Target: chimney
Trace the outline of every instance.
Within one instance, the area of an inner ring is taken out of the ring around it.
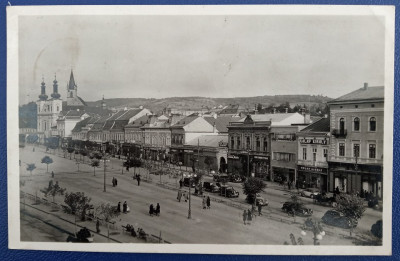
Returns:
[[[364,85],[363,90],[367,90],[368,86],[368,83],[365,82]]]

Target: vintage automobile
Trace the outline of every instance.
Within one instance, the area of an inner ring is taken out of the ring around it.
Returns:
[[[285,202],[282,207],[281,209],[285,212],[291,215],[301,216],[306,217],[306,216],[310,216],[313,214],[313,210],[305,207],[303,203],[295,202]]]
[[[217,185],[211,182],[203,182],[203,187],[205,191],[215,193],[215,192],[219,192],[220,191],[220,187]]]
[[[326,224],[343,228],[347,229],[349,228],[356,227],[358,223],[357,220],[345,216],[341,213],[335,210],[328,210],[324,215],[321,220]]]
[[[221,184],[220,191],[220,195],[226,197],[231,198],[235,197],[239,197],[239,192],[235,190],[232,186],[222,185]]]
[[[318,193],[314,198],[314,203],[320,204],[321,205],[326,204],[324,205],[328,205],[332,207],[336,207],[337,205],[335,194],[331,193]]]
[[[313,198],[319,194],[321,192],[318,189],[314,188],[307,188],[307,189],[300,191],[299,194],[304,197],[308,197]]]
[[[213,176],[213,180],[217,182],[224,183],[228,182],[229,180],[229,176],[226,174],[216,174]]]
[[[183,185],[187,187],[189,187],[189,184],[191,183],[191,185],[192,188],[195,187],[195,183],[193,181],[191,182],[190,181],[190,178],[184,178],[183,181]]]
[[[260,206],[258,205],[264,206],[268,206],[269,203],[267,199],[264,199],[261,195],[257,193],[256,196],[256,206]]]
[[[230,180],[230,182],[239,183],[243,182],[244,178],[238,174],[233,174],[231,175],[230,176],[229,182]]]

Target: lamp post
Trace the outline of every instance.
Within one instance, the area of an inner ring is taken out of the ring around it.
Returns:
[[[197,177],[197,175],[195,174],[191,175],[189,177],[189,206],[188,215],[188,219],[191,219],[191,187],[193,179],[193,177]]]
[[[304,228],[307,227],[311,227],[311,231],[313,232],[313,241],[314,245],[320,245],[319,241],[321,241],[325,235],[325,232],[320,224],[320,222],[310,219],[307,219],[304,225]],[[304,229],[300,232],[302,236],[306,236],[308,234],[304,231],[306,230]]]
[[[103,192],[106,192],[106,154],[104,151],[103,155],[104,169],[104,188]]]
[[[250,149],[247,149],[247,157],[248,155],[247,160],[247,176],[250,177]]]

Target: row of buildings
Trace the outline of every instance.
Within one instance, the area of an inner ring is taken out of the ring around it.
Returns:
[[[370,87],[366,84],[361,88],[329,102],[330,113],[326,117],[312,120],[306,113],[238,114],[236,110],[231,113],[208,113],[203,111],[187,115],[168,112],[160,115],[155,115],[146,108],[125,109],[115,112],[108,110],[103,99],[102,107],[89,107],[77,94],[77,87],[71,70],[70,80],[67,85],[68,96],[65,102],[60,99],[56,78],[53,83],[53,93],[50,100],[46,95],[44,81],[41,87],[41,94],[37,103],[38,115],[37,133],[43,140],[47,137],[56,136],[60,137],[65,141],[69,139],[82,146],[88,146],[117,155],[123,154],[155,160],[165,160],[178,165],[203,168],[216,171],[260,177],[269,180],[282,180],[290,182],[300,187],[316,187],[326,191],[332,191],[336,188],[345,192],[365,190],[370,191],[379,196],[382,196],[383,147],[384,87]]]

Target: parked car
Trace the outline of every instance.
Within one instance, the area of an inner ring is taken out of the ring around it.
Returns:
[[[292,215],[303,216],[303,217],[307,216],[311,216],[313,214],[313,210],[305,207],[304,204],[296,202],[285,202],[282,207],[281,209],[285,212]]]
[[[314,188],[308,188],[299,192],[301,196],[306,197],[308,197],[313,198],[317,196],[320,192],[318,189]]]
[[[196,186],[195,185],[193,181],[192,182],[190,182],[190,178],[184,178],[183,181],[183,185],[187,187],[189,187],[189,184],[191,183],[191,186],[192,188]]]
[[[232,186],[222,185],[220,188],[220,195],[226,197],[230,198],[233,197],[239,197],[239,192],[235,190]]]
[[[314,198],[315,201],[313,202],[320,204],[324,204],[328,205],[332,207],[336,207],[337,205],[335,194],[331,193],[318,193]]]
[[[268,206],[269,203],[268,200],[264,199],[261,195],[257,193],[256,196],[256,205],[259,206],[259,205],[264,206]]]
[[[215,184],[211,182],[203,182],[203,187],[205,191],[211,192],[215,193],[213,192],[218,192],[220,191],[220,187]]]
[[[229,181],[229,176],[226,174],[216,174],[213,176],[213,180],[217,182],[225,183]]]
[[[358,223],[357,220],[344,216],[343,214],[335,210],[328,210],[324,215],[322,218],[322,221],[327,224],[330,225],[339,227],[347,229],[349,228],[356,227]]]

